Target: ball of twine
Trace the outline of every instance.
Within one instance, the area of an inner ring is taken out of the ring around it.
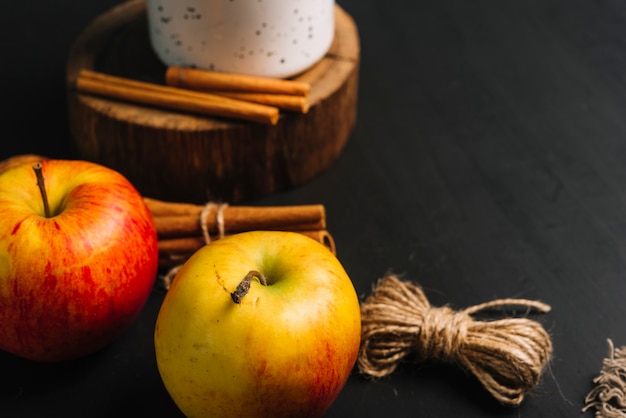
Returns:
[[[435,360],[458,364],[471,372],[492,395],[503,404],[518,406],[526,394],[538,384],[544,369],[551,357],[552,347],[550,336],[538,322],[525,318],[506,318],[490,321],[477,321],[471,316],[485,310],[515,306],[547,312],[551,307],[541,302],[522,299],[500,299],[470,307],[460,311],[455,311],[448,307],[432,307],[420,287],[412,283],[399,280],[395,275],[388,275],[380,280],[369,297],[362,303],[362,339],[358,362],[359,369],[362,374],[375,378],[383,377],[393,372],[402,360],[410,354],[415,354],[419,360]]]

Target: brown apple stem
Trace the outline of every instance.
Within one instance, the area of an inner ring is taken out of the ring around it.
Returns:
[[[50,218],[51,216],[48,198],[47,195],[41,162],[38,162],[33,165],[33,169],[35,172],[37,180],[37,184],[39,188],[42,197],[44,208],[44,213],[46,218]]]
[[[267,285],[267,280],[264,275],[260,272],[255,270],[250,270],[247,274],[242,280],[237,287],[234,292],[231,293],[231,297],[234,303],[240,304],[242,299],[248,292],[250,288],[250,283],[253,278],[257,278],[260,283],[265,286]]]

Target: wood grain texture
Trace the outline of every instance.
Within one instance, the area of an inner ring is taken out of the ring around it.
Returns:
[[[74,84],[79,70],[83,68],[164,85],[166,68],[157,59],[149,44],[145,7],[142,0],[133,0],[117,6],[97,19],[79,36],[70,52],[67,69],[68,98],[71,134],[78,151],[83,158],[99,162],[118,170],[128,177],[145,196],[172,201],[203,202],[210,200],[227,201],[233,203],[266,195],[304,183],[330,166],[341,153],[355,124],[360,48],[357,28],[350,16],[336,5],[336,37],[327,54],[317,64],[294,79],[311,83],[310,106],[308,113],[282,112],[277,127],[175,112],[77,93]]]

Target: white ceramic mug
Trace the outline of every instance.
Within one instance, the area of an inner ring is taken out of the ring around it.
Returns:
[[[146,0],[150,41],[158,57],[168,66],[189,66],[211,70],[280,78],[290,77],[304,71],[323,57],[331,45],[334,34],[334,0]]]

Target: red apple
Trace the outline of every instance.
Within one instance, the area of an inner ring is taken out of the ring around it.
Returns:
[[[327,248],[315,240],[294,232],[253,231],[230,236],[213,242],[197,251],[178,272],[161,306],[155,329],[155,347],[158,368],[166,388],[177,405],[187,417],[244,417],[249,418],[272,417],[321,417],[337,397],[353,368],[360,345],[360,306],[353,284],[338,260]]]
[[[44,182],[38,180],[32,163],[19,165],[0,173],[0,299],[0,349],[28,359],[45,362],[63,361],[87,355],[104,347],[125,331],[144,306],[156,277],[158,258],[156,229],[151,214],[139,193],[127,179],[114,170],[86,161],[48,160],[39,163]],[[47,216],[44,201],[48,202],[49,213]]]

